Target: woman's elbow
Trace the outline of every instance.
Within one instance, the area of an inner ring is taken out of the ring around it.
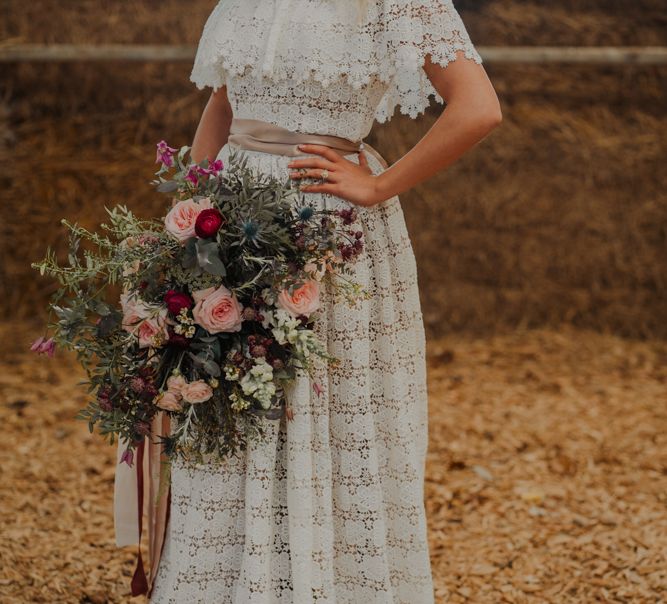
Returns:
[[[496,97],[495,102],[489,103],[480,113],[479,118],[480,126],[488,133],[495,129],[502,123],[503,117],[500,103]]]

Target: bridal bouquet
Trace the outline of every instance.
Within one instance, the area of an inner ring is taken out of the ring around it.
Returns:
[[[132,466],[134,449],[151,431],[151,420],[160,409],[166,411],[176,429],[161,438],[167,455],[199,460],[205,454],[214,454],[220,459],[245,448],[251,439],[263,437],[263,421],[292,415],[285,402],[285,388],[301,370],[312,375],[313,361],[318,357],[335,363],[314,331],[325,286],[351,303],[368,295],[351,277],[350,265],[363,249],[362,231],[355,229],[356,208],[316,209],[307,204],[290,182],[255,173],[235,151],[225,167],[221,161],[193,163],[188,146],[173,150],[163,141],[158,145],[155,187],[172,199],[164,219],[142,220],[122,205],[107,211],[109,218],[99,234],[63,220],[69,231],[69,261],[61,266],[52,250],[33,268],[60,281],[50,303],[52,337],[36,340],[32,349],[52,354],[55,346],[73,350],[86,370],[91,401],[77,415],[113,443],[117,435],[129,443],[122,460]]]

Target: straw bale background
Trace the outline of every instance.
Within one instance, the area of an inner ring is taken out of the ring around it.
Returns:
[[[667,594],[667,417],[666,410],[667,198],[664,166],[667,149],[667,69],[651,67],[515,66],[487,67],[502,99],[505,119],[503,126],[449,171],[401,196],[420,271],[421,296],[428,330],[430,435],[425,494],[437,603],[522,604],[610,602],[657,603]],[[114,547],[112,525],[113,450],[72,417],[84,402],[84,391],[75,384],[80,373],[69,355],[37,360],[25,350],[40,330],[48,287],[29,267],[50,244],[62,250],[60,217],[76,218],[91,228],[103,218],[103,207],[123,202],[147,216],[163,210],[150,188],[154,143],[163,137],[175,145],[189,144],[207,96],[188,82],[189,64],[92,63],[0,65],[0,255],[0,342],[0,420],[6,431],[0,447],[0,601],[9,603],[106,604],[137,601],[127,595],[136,551]],[[667,40],[667,17],[659,0],[457,0],[474,40],[480,44],[652,45]],[[214,0],[73,0],[68,2],[3,0],[0,39],[27,42],[195,43]],[[393,162],[422,136],[441,110],[435,105],[416,123],[402,116],[374,128],[369,141]]]
[[[651,67],[520,66],[488,67],[502,99],[505,119],[503,126],[449,171],[401,196],[419,267],[426,324],[431,336],[456,331],[486,333],[518,326],[558,325],[563,322],[629,336],[667,336],[667,265],[664,261],[667,231],[667,193],[664,164],[667,148],[667,69]],[[123,202],[147,214],[161,212],[161,201],[146,184],[153,174],[153,144],[163,137],[176,145],[189,144],[207,96],[188,82],[190,64],[139,64],[105,63],[54,65],[0,65],[0,160],[4,166],[0,196],[5,212],[0,250],[5,260],[5,278],[0,284],[0,310],[23,317],[40,313],[49,290],[28,266],[42,256],[46,243],[62,247],[60,216],[76,217],[92,226],[103,217],[103,206]],[[475,42],[489,44],[660,44],[666,39],[667,25],[661,0],[623,1],[573,0],[557,3],[520,0],[468,1],[459,3]],[[6,0],[8,17],[0,25],[1,37],[26,42],[63,42],[196,43],[212,0],[189,2],[185,21],[182,2],[95,1],[37,4]],[[401,115],[387,124],[375,126],[369,140],[394,162],[423,135],[442,109],[436,104],[416,123]]]

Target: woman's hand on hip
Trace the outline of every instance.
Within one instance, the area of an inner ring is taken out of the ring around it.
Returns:
[[[291,179],[301,179],[305,178],[322,179],[324,169],[328,172],[326,180],[321,183],[303,184],[299,187],[301,191],[330,194],[339,197],[357,205],[369,207],[385,200],[379,194],[377,183],[377,177],[373,174],[363,150],[359,152],[359,165],[343,157],[325,145],[305,144],[297,146],[302,152],[320,156],[292,160],[288,165]]]

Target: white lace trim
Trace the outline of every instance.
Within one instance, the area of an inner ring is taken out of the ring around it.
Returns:
[[[388,121],[397,106],[402,113],[415,117],[429,105],[429,96],[443,102],[422,69],[426,55],[430,54],[433,62],[445,66],[456,58],[458,52],[480,64],[482,60],[473,45],[462,21],[451,0],[370,0],[368,12],[364,19],[358,21],[356,3],[332,0],[221,0],[206,22],[190,78],[200,89],[209,86],[217,89],[227,84],[228,74],[242,75],[249,67],[252,78],[278,81],[288,79],[298,82],[314,79],[325,87],[342,77],[356,90],[377,79],[389,85],[376,110],[375,119],[380,122]]]

